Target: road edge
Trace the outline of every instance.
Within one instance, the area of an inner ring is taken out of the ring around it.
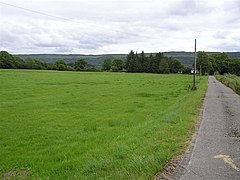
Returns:
[[[154,176],[154,180],[165,180],[176,179],[180,179],[181,176],[186,173],[187,170],[186,167],[188,164],[192,155],[193,150],[195,145],[197,133],[198,133],[200,126],[202,122],[202,118],[205,104],[205,99],[208,88],[208,85],[206,89],[206,90],[201,100],[201,103],[198,109],[198,113],[196,117],[195,124],[192,128],[191,130],[191,134],[189,138],[189,141],[185,142],[188,144],[187,148],[180,150],[177,155],[176,155],[168,162],[167,163],[161,172]],[[208,82],[208,78],[209,78],[208,76],[207,80]]]

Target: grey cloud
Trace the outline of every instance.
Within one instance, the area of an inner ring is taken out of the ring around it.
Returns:
[[[240,49],[240,44],[225,43],[221,44],[217,45],[219,46],[213,46],[213,48],[219,51],[238,51],[239,53]]]
[[[66,47],[55,47],[55,52],[58,53],[69,53],[73,52],[73,48],[72,47],[68,47],[64,46]]]
[[[34,45],[37,47],[63,47],[63,45],[62,44],[58,44],[53,42],[54,43],[50,42],[48,43],[35,43]]]
[[[234,39],[240,38],[236,31],[240,31],[239,1],[232,0],[227,2],[220,0],[214,0],[210,1],[204,0],[190,0],[146,1],[138,0],[132,1],[108,0],[98,1],[68,0],[70,1],[42,0],[30,1],[26,3],[22,0],[3,0],[7,3],[11,3],[28,8],[69,19],[69,21],[46,16],[4,6],[3,10],[0,15],[1,37],[0,48],[7,48],[13,51],[24,52],[35,52],[42,53],[42,51],[52,53],[57,52],[68,53],[87,53],[92,52],[97,53],[114,49],[125,52],[130,50],[127,48],[151,49],[161,51],[161,48],[167,48],[183,50],[191,50],[187,43],[199,35],[204,40],[204,45],[206,49],[211,48],[219,49],[224,48],[224,39],[227,47],[236,49],[236,43]],[[215,39],[219,46],[213,46],[212,44]],[[177,44],[171,42],[179,42]]]
[[[116,31],[118,32],[113,32],[109,34],[103,33],[105,32],[94,33],[87,35],[82,36],[79,37],[79,41],[78,48],[87,49],[91,49],[96,50],[106,45],[111,44],[118,44],[126,42],[130,42],[130,39],[134,38],[134,39],[136,38],[136,34],[130,32],[123,33],[125,32]]]
[[[229,32],[227,31],[219,31],[215,33],[214,37],[218,39],[226,39],[229,34]]]
[[[174,15],[183,16],[187,16],[187,15],[195,13],[197,9],[196,2],[191,0],[179,0],[181,1],[176,1],[172,3],[172,7],[169,10],[169,14]]]
[[[6,44],[16,41],[17,37],[18,38],[16,34],[12,33],[9,31],[7,31],[3,29],[1,29],[0,34],[0,38],[1,44],[4,43],[2,44]]]

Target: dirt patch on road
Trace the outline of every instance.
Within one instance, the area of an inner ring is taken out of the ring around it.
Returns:
[[[237,140],[240,140],[240,131],[236,130],[232,130],[228,135],[230,137]]]

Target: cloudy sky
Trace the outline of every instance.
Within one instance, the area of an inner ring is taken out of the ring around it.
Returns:
[[[6,50],[11,53],[63,53],[67,54],[71,53],[88,54],[117,53],[127,53],[131,50],[138,51],[152,52],[175,51],[193,51],[194,47],[194,39],[197,38],[197,50],[212,51],[240,51],[240,0],[0,0],[0,50]]]

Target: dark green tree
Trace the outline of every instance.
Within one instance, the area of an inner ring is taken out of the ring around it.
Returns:
[[[83,59],[82,59],[75,61],[75,62],[74,66],[75,70],[80,71],[85,69],[87,65],[87,62]]]
[[[154,56],[151,54],[153,53],[151,53],[148,59],[148,65],[147,72],[152,73],[154,72],[154,66],[153,68],[154,64]]]
[[[112,63],[111,59],[107,58],[106,58],[103,63],[102,68],[104,70],[109,71],[111,69]]]
[[[25,61],[26,68],[29,69],[44,69],[40,61],[37,60],[31,57],[28,57]]]
[[[115,66],[113,67],[117,67],[115,69],[118,71],[123,69],[124,65],[124,63],[121,59],[117,58],[115,58],[112,63],[112,67]],[[112,69],[113,69],[113,68],[112,68]]]
[[[170,71],[169,66],[167,62],[167,58],[164,58],[160,61],[159,66],[159,72],[163,74],[167,74],[171,72]]]
[[[54,64],[56,69],[57,70],[63,70],[61,71],[66,70],[67,70],[67,66],[66,62],[62,59],[57,60]]]
[[[214,63],[213,64],[212,66],[214,70],[214,71],[218,71],[221,74],[228,73],[229,71],[229,63],[230,59],[228,55],[227,54],[223,52],[224,53],[217,53],[210,55],[210,62]]]
[[[232,58],[229,62],[229,73],[234,74],[240,75],[240,58],[234,58],[233,60]]]
[[[185,74],[191,74],[191,72],[192,68],[188,67],[183,67],[182,73]]]
[[[129,72],[135,72],[136,70],[136,64],[137,66],[136,61],[135,55],[132,49],[131,52],[127,55],[126,62],[126,70]]]
[[[213,75],[214,73],[214,72],[218,71],[217,64],[216,65],[216,60],[213,55],[209,55],[208,57],[210,64],[211,62],[212,68],[209,72],[210,75]]]
[[[146,57],[144,53],[144,52],[143,50],[139,56],[139,68],[138,66],[139,72],[147,72],[147,67],[146,69],[147,65],[147,62]]]
[[[169,67],[170,73],[175,73],[182,72],[184,67],[178,60],[174,59],[172,57],[168,58],[168,62],[167,60]]]
[[[6,69],[10,69],[15,68],[14,61],[14,57],[6,51],[0,51],[0,68]]]
[[[155,56],[158,60],[159,62],[164,58],[164,54],[160,52],[155,55]]]
[[[212,65],[210,61],[209,60],[208,54],[207,53],[203,51],[199,51],[197,54],[197,60],[196,65],[197,63],[197,69],[200,69],[198,70],[202,73],[200,74],[205,74],[211,72],[212,70]]]
[[[164,56],[163,57],[163,53],[159,53],[161,52],[157,53],[153,59],[152,68],[152,73],[160,73],[160,68],[159,70],[160,64],[160,63],[162,60]]]
[[[134,61],[133,61],[135,65],[133,67],[134,71],[133,69],[133,72],[142,72],[140,70],[141,66],[139,56],[137,52],[136,51],[135,56]]]
[[[19,57],[14,57],[13,63],[14,61],[15,68],[19,69],[23,69],[26,68],[26,65],[24,60]]]

